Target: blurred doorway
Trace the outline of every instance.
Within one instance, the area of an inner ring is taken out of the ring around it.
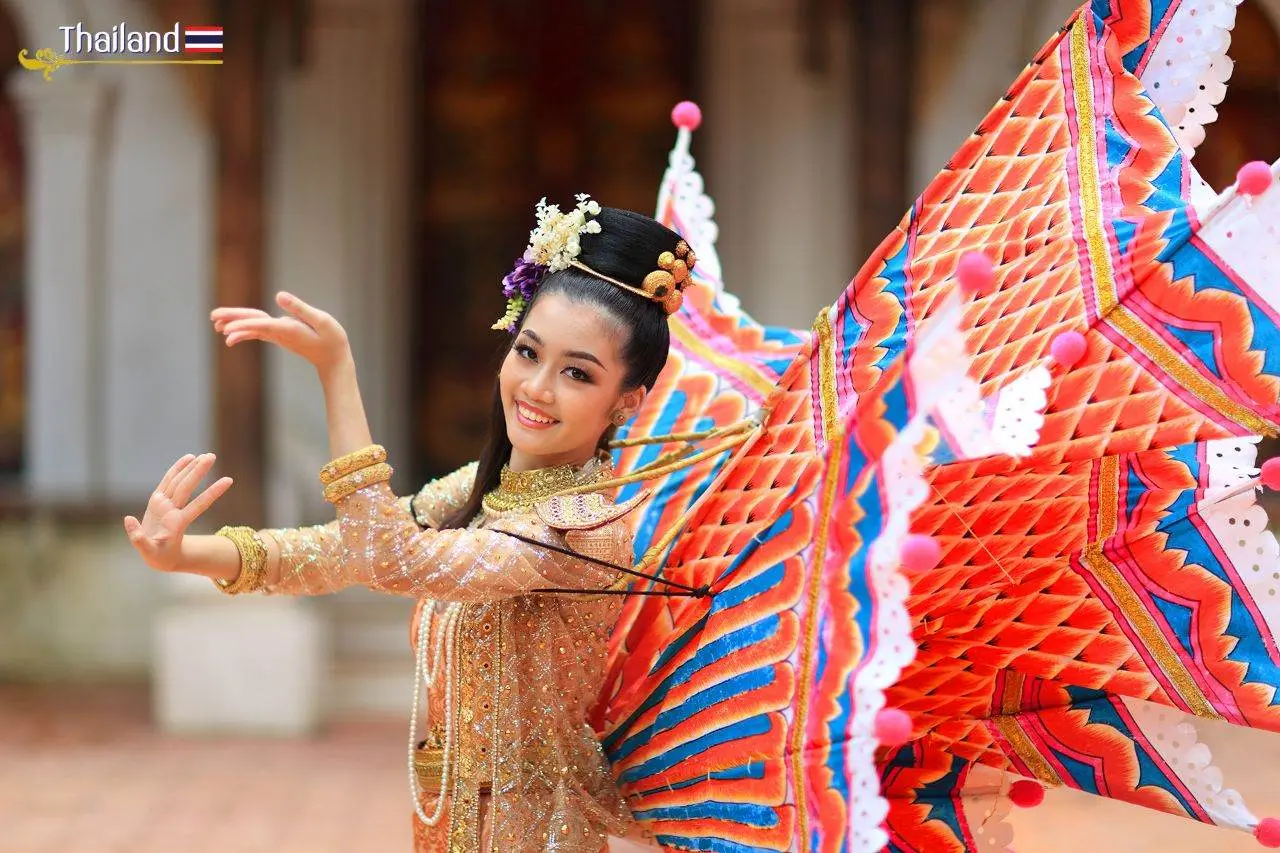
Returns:
[[[1218,118],[1206,128],[1205,140],[1196,151],[1194,162],[1198,171],[1213,188],[1220,191],[1234,182],[1236,172],[1242,164],[1251,160],[1273,161],[1280,156],[1280,38],[1277,34],[1277,23],[1257,0],[1245,0],[1238,8],[1229,51],[1234,64],[1224,99],[1217,108]],[[1279,12],[1280,4],[1274,4]]]
[[[7,85],[0,85],[0,483],[18,478],[23,466],[26,407],[26,310],[24,271],[25,243],[24,232],[24,162],[18,112]],[[9,82],[7,78],[17,66],[18,36],[12,17],[0,6],[0,84]]]
[[[594,0],[474,0],[468,3],[427,0],[420,11],[421,63],[413,201],[414,263],[410,379],[415,483],[476,459],[487,431],[493,379],[505,336],[487,329],[504,312],[500,281],[525,247],[538,198],[570,206],[575,193],[586,192],[606,205],[651,212],[674,134],[668,117],[675,102],[698,95],[692,88],[696,58],[698,4],[680,0],[620,4]]]

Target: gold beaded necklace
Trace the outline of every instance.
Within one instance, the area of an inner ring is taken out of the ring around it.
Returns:
[[[608,479],[612,476],[612,466],[608,457],[603,455],[594,458],[581,465],[567,464],[523,471],[512,471],[505,464],[500,473],[500,481],[498,487],[486,494],[482,500],[485,511],[496,513],[529,509],[539,502],[569,488]]]

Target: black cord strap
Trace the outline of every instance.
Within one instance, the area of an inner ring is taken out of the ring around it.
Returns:
[[[574,592],[584,594],[652,594],[673,596],[677,595],[697,597],[704,597],[710,594],[708,586],[694,587],[636,570],[630,567],[621,566],[548,543],[496,528],[488,528],[493,532],[501,533],[533,546],[539,547],[630,575],[681,589],[685,592],[674,592],[666,591],[660,592],[581,590],[553,589],[537,589],[532,592]]]

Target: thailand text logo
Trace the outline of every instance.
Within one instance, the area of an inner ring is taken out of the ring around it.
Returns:
[[[137,65],[180,64],[222,65],[223,31],[222,26],[174,24],[169,30],[138,30],[126,23],[120,23],[107,30],[92,30],[79,23],[58,27],[62,50],[43,48],[36,50],[33,58],[25,48],[19,52],[18,60],[24,68],[42,72],[46,80],[51,79],[53,72],[64,66],[96,64],[133,64]]]

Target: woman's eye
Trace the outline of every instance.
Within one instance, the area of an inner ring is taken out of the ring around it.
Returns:
[[[575,367],[571,367],[566,370],[570,376],[577,381],[586,382],[590,382],[591,378],[590,374],[579,368]]]
[[[527,345],[521,344],[516,346],[515,350],[518,356],[531,360],[536,360],[536,355],[532,349],[532,348]]]

